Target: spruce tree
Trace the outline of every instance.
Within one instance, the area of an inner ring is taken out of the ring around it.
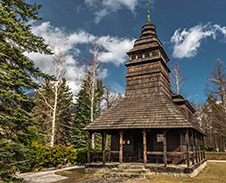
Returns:
[[[72,125],[72,146],[73,144],[75,148],[83,148],[87,147],[88,143],[88,132],[81,130],[92,121],[90,117],[91,113],[91,102],[89,97],[90,97],[87,90],[90,90],[90,76],[88,73],[85,79],[84,79],[79,92],[76,96],[77,100],[75,106],[75,118]],[[95,89],[94,107],[93,112],[94,110],[94,119],[100,115],[101,113],[101,105],[100,105],[103,99],[104,87],[101,80],[97,80],[97,85]],[[96,146],[98,147],[100,146],[101,140],[99,135],[95,135]]]
[[[24,167],[23,165],[28,162],[26,159],[26,152],[27,150],[25,140],[29,135],[28,127],[33,125],[33,122],[28,114],[34,105],[32,99],[24,95],[24,91],[32,89],[38,88],[38,84],[36,84],[32,78],[45,77],[49,77],[42,73],[39,69],[35,67],[34,62],[24,55],[24,52],[38,52],[46,54],[50,54],[51,53],[46,44],[44,44],[44,39],[36,36],[32,33],[29,23],[26,23],[30,20],[37,20],[41,19],[37,16],[40,5],[31,5],[21,0],[0,0],[0,86],[1,84],[0,91],[0,177],[4,180],[9,181],[13,176],[16,170],[16,169]]]

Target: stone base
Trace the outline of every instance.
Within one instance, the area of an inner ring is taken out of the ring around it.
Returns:
[[[98,164],[86,164],[86,168],[85,172],[87,173],[98,174],[104,174],[105,177],[117,177],[144,178],[150,178],[153,176],[161,176],[182,177],[195,177],[201,171],[205,168],[207,164],[207,160],[204,160],[188,168],[186,167],[182,167],[176,166],[172,167],[168,166],[167,167],[156,165],[145,164],[127,163],[123,164],[115,163],[109,163],[104,165],[100,163]]]

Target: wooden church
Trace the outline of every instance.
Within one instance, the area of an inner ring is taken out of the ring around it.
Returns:
[[[149,165],[161,164],[163,168],[171,164],[176,165],[184,164],[188,168],[184,171],[191,172],[205,162],[205,155],[202,149],[203,145],[203,139],[204,135],[197,125],[193,121],[193,115],[195,111],[188,101],[184,99],[181,95],[174,94],[171,90],[169,76],[170,70],[167,65],[170,60],[163,48],[161,43],[156,34],[156,27],[150,22],[149,11],[147,22],[142,28],[141,35],[139,39],[135,41],[133,48],[127,54],[130,60],[124,65],[127,67],[126,82],[126,90],[124,98],[116,105],[111,108],[100,116],[93,122],[83,129],[89,132],[89,147],[87,157],[87,167],[91,167],[92,163],[92,155],[94,156],[95,152],[91,150],[91,135],[96,132],[102,133],[102,151],[98,151],[102,158],[102,165],[106,165],[106,152],[110,153],[111,158],[110,162],[117,162],[120,164],[130,162],[138,162]],[[106,134],[111,135],[111,150],[106,151]]]

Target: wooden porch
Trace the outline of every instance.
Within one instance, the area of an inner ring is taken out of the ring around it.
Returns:
[[[143,129],[144,130],[139,130],[142,137],[142,146],[141,148],[142,152],[142,156],[139,156],[139,160],[135,159],[138,157],[134,158],[134,154],[129,151],[125,147],[125,143],[124,136],[125,130],[118,130],[119,138],[119,145],[118,150],[106,150],[106,139],[107,131],[102,131],[102,151],[91,151],[91,140],[92,132],[90,132],[89,137],[89,143],[87,155],[87,164],[98,163],[100,160],[104,166],[106,162],[106,154],[109,158],[107,163],[114,163],[115,159],[119,164],[126,163],[129,159],[131,163],[132,162],[137,162],[137,163],[141,162],[145,164],[155,164],[158,168],[158,165],[166,167],[170,167],[174,166],[178,167],[182,167],[186,166],[188,168],[192,167],[195,165],[199,164],[205,160],[205,151],[202,149],[201,144],[204,144],[204,140],[203,136],[196,131],[189,129],[180,130],[180,136],[183,131],[184,135],[184,148],[183,146],[183,142],[180,141],[180,144],[177,149],[179,148],[179,151],[175,150],[173,151],[167,148],[167,136],[168,130],[161,130],[163,139],[162,142],[162,151],[156,151],[153,149],[147,148],[147,132],[151,133],[151,129],[147,130]],[[138,138],[137,136],[134,138]]]

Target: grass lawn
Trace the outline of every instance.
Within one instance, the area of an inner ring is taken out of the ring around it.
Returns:
[[[208,164],[204,170],[198,174],[198,176],[191,178],[168,177],[160,177],[154,176],[150,179],[144,182],[157,183],[182,183],[186,182],[205,183],[226,183],[226,163],[208,163]],[[63,180],[58,182],[61,183],[71,183],[80,181],[85,180],[101,177],[101,175],[86,174],[84,173],[84,169],[74,169],[76,170],[56,172],[58,173],[57,174],[68,176],[68,179]],[[144,181],[140,181],[136,179],[136,182],[142,182]]]

